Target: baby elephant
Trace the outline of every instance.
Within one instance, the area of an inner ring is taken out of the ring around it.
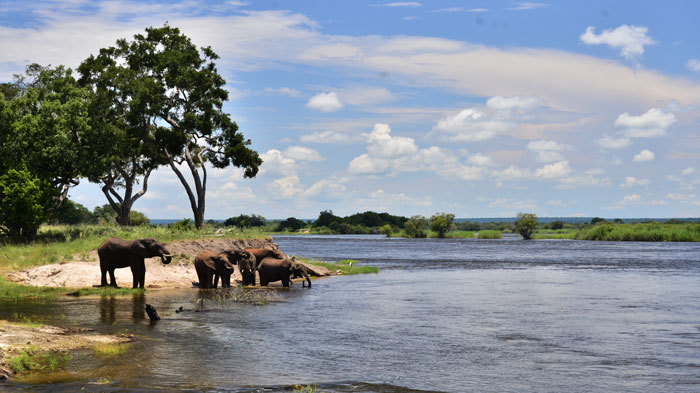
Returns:
[[[218,284],[218,275],[222,280],[222,287],[230,287],[230,276],[234,270],[233,265],[225,252],[219,253],[209,250],[204,250],[195,257],[194,265],[198,276],[200,289],[216,288]],[[217,275],[216,281],[213,280],[215,275]]]
[[[285,259],[285,255],[279,250],[264,249],[248,247],[244,249],[254,255],[258,264],[264,259],[269,257],[279,259]],[[252,271],[248,274],[244,274],[242,268],[241,270],[243,281],[243,285],[256,285],[255,271]]]
[[[311,281],[307,273],[305,266],[290,259],[278,259],[269,257],[263,259],[258,266],[258,270],[261,286],[267,286],[270,282],[281,281],[284,287],[289,287],[292,278],[303,277],[307,280],[310,288],[311,286]]]

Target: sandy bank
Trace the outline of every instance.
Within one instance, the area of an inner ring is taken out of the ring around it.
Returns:
[[[271,249],[278,247],[269,239],[250,239],[242,240],[220,239],[203,239],[190,241],[179,241],[165,244],[166,248],[174,255],[173,262],[167,265],[163,265],[159,258],[146,259],[146,288],[191,288],[198,279],[192,262],[196,254],[205,249],[220,251],[232,248],[241,248],[250,247]],[[101,275],[97,253],[94,249],[88,254],[87,258],[81,258],[79,254],[74,255],[74,261],[38,266],[7,274],[8,279],[19,284],[36,286],[82,288],[100,284]],[[122,287],[132,287],[132,274],[129,268],[115,269],[115,275],[118,285]],[[314,266],[315,275],[331,275],[332,271]],[[239,282],[243,279],[236,265],[232,279]]]

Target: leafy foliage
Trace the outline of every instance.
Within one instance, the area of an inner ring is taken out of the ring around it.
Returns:
[[[298,230],[302,228],[307,224],[303,221],[294,217],[289,217],[278,224],[276,230],[281,232],[285,231],[289,231],[293,232]]]
[[[425,231],[428,225],[428,220],[424,216],[420,215],[415,215],[408,219],[404,225],[404,232],[407,237],[419,238],[423,238],[427,236]]]
[[[444,238],[447,231],[449,231],[453,224],[454,218],[455,218],[454,214],[449,214],[442,212],[444,213],[437,213],[432,216],[430,220],[430,229],[433,231],[438,233],[438,238]]]
[[[10,169],[0,177],[0,230],[6,234],[12,239],[29,239],[34,238],[40,225],[50,216],[51,199],[57,191],[49,185],[47,181],[36,178],[26,170],[20,170]]]
[[[237,217],[230,217],[224,221],[224,226],[237,226],[243,228],[252,227],[256,227],[265,226],[267,222],[264,217],[253,214],[249,216],[242,214]]]
[[[537,215],[530,213],[518,213],[517,218],[515,225],[518,232],[525,240],[530,240],[535,230],[537,223]]]

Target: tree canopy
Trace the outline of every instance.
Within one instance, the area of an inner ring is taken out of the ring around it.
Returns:
[[[517,218],[515,225],[518,232],[525,240],[531,239],[536,227],[537,223],[537,215],[530,213],[518,213]]]
[[[433,231],[438,233],[438,238],[444,238],[446,233],[450,230],[453,225],[454,218],[455,218],[454,214],[440,213],[436,213],[431,217],[430,222],[430,229]]]

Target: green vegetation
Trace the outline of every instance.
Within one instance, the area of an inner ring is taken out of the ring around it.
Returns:
[[[107,357],[113,357],[123,355],[129,351],[131,344],[125,343],[118,344],[104,343],[100,343],[95,346],[93,350],[96,356]]]
[[[572,238],[581,240],[618,241],[659,241],[682,242],[700,242],[700,224],[696,223],[678,224],[662,224],[654,222],[631,224],[617,224],[606,222],[599,222],[598,224],[578,230]]]
[[[454,214],[448,214],[443,212],[434,214],[430,219],[430,229],[438,234],[438,238],[444,238],[446,233],[453,227],[453,222],[455,217]]]
[[[537,222],[537,218],[535,214],[527,213],[518,213],[517,219],[515,225],[516,229],[521,236],[526,240],[531,239],[534,232],[536,228]]]
[[[314,393],[318,390],[318,386],[314,384],[315,385],[306,384],[308,385],[295,385],[293,388],[293,392],[296,393]]]
[[[420,215],[413,215],[404,225],[404,233],[405,237],[418,238],[424,238],[427,236],[426,232],[426,228],[428,224],[428,220],[424,216]]]
[[[24,350],[20,350],[18,354],[8,359],[7,363],[14,373],[20,373],[29,371],[50,370],[51,372],[55,371],[61,366],[66,364],[70,359],[70,355],[67,353],[37,353],[38,349],[36,346],[30,346]]]
[[[326,268],[334,272],[339,272],[344,275],[367,274],[380,272],[378,268],[374,266],[358,265],[358,261],[354,260],[343,260],[335,262],[327,262],[315,260],[309,260],[304,258],[296,257],[296,259],[302,262]]]
[[[481,239],[501,239],[502,237],[502,232],[494,230],[483,230],[478,232],[478,238]]]
[[[386,224],[379,228],[379,232],[387,237],[391,237],[392,233],[393,235],[393,230],[391,226],[392,225]]]

